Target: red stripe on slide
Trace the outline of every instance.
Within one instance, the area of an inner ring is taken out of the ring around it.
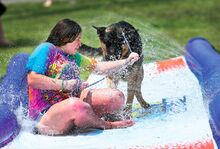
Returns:
[[[157,149],[213,149],[215,148],[214,145],[213,141],[210,139],[211,140],[199,141],[193,143],[185,144],[179,144],[173,145],[171,144],[163,146],[161,146]]]
[[[164,145],[153,146],[141,145],[136,145],[128,147],[130,149],[215,149],[215,146],[212,139],[206,139],[208,140],[198,141],[200,140],[190,143],[183,144],[181,143],[170,144]],[[114,149],[110,147],[109,147],[108,149]]]
[[[156,62],[158,72],[160,73],[166,71],[170,69],[171,69],[175,68],[173,69],[180,68],[184,68],[186,65],[182,57],[178,57],[180,58],[174,58],[158,62]]]

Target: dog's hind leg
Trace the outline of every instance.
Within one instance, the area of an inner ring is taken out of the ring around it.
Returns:
[[[135,90],[135,95],[137,99],[141,106],[142,107],[146,109],[150,107],[150,104],[146,102],[143,98],[141,91],[141,86],[138,86],[136,92]]]
[[[144,75],[143,67],[141,67],[139,73],[136,74],[136,79],[134,87],[135,87],[135,95],[137,99],[141,106],[142,107],[146,109],[150,107],[150,104],[145,101],[142,95],[141,88],[142,83]]]

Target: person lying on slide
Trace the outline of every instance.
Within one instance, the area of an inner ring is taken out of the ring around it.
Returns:
[[[81,28],[79,24],[72,20],[68,19],[63,19],[58,22],[51,31],[46,41],[40,44],[29,57],[26,67],[28,71],[27,82],[28,80],[29,102],[29,117],[37,121],[36,129],[40,134],[51,135],[59,135],[68,133],[69,130],[76,129],[91,128],[106,129],[123,128],[131,126],[135,123],[132,120],[106,121],[101,118],[109,113],[112,113],[119,110],[123,107],[125,98],[123,93],[116,89],[105,88],[103,89],[84,89],[88,86],[88,82],[85,81],[91,72],[106,74],[110,71],[118,69],[128,62],[132,64],[139,59],[139,55],[136,53],[131,53],[127,60],[121,60],[106,62],[99,62],[94,59],[85,56],[76,51],[81,46]]]

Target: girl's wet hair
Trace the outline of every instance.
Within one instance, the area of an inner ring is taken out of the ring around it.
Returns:
[[[81,32],[82,30],[79,24],[72,20],[68,19],[63,19],[58,22],[51,31],[50,34],[47,39],[46,42],[49,42],[55,45],[56,46],[62,46],[75,40]]]

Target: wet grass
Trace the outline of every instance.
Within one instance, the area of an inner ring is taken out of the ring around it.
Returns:
[[[8,5],[8,11],[2,16],[3,23],[7,38],[11,40],[15,43],[15,47],[5,48],[0,48],[0,76],[4,75],[9,59],[15,54],[21,52],[31,52],[37,44],[45,40],[50,30],[58,20],[65,18],[70,18],[75,20],[80,23],[83,29],[83,36],[82,41],[87,44],[96,47],[100,45],[94,29],[90,26],[94,25],[98,26],[105,25],[122,20],[126,20],[132,23],[135,27],[139,28],[143,38],[145,50],[144,52],[148,61],[166,58],[179,55],[182,49],[179,47],[183,47],[190,38],[197,36],[202,36],[206,38],[218,49],[220,49],[220,39],[219,35],[220,25],[220,17],[219,13],[220,7],[220,0],[208,0],[210,1],[199,0],[147,0],[74,0],[65,1],[57,1],[49,8],[44,8],[41,3],[18,3]]]

